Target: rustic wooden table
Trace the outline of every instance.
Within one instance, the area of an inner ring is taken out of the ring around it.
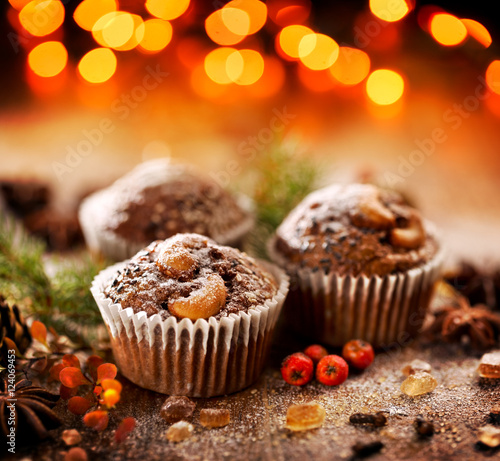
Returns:
[[[498,451],[481,449],[477,444],[476,430],[487,423],[490,407],[500,402],[500,385],[498,381],[481,379],[476,372],[480,354],[458,345],[436,344],[421,339],[406,347],[379,353],[373,365],[365,372],[351,375],[344,385],[331,388],[313,382],[301,388],[290,386],[283,381],[279,373],[279,361],[288,353],[299,350],[307,343],[300,338],[292,337],[282,328],[277,334],[268,367],[256,384],[238,394],[217,398],[196,400],[197,407],[192,420],[195,430],[191,439],[177,444],[168,441],[164,435],[168,426],[158,413],[166,396],[139,388],[120,376],[124,389],[122,399],[113,413],[107,431],[99,433],[85,427],[80,417],[71,415],[62,401],[56,409],[64,420],[63,428],[53,431],[52,438],[35,447],[24,447],[11,459],[54,460],[62,459],[67,448],[61,438],[63,429],[76,428],[83,436],[79,446],[85,449],[90,459],[101,460],[275,460],[317,460],[354,459],[352,447],[356,442],[380,441],[385,445],[381,452],[369,458],[375,460],[431,460],[454,459],[464,460],[498,456]],[[429,361],[439,385],[431,394],[411,398],[401,393],[400,386],[404,378],[401,369],[415,358]],[[286,410],[290,404],[316,401],[326,409],[326,421],[320,429],[293,433],[284,428]],[[199,411],[204,408],[228,408],[231,414],[231,423],[223,429],[205,429],[199,423]],[[360,427],[349,424],[349,417],[352,413],[385,411],[389,424],[381,428]],[[113,430],[126,415],[137,419],[137,427],[127,440],[119,445],[113,443]],[[414,419],[420,414],[434,423],[436,431],[434,437],[423,439],[418,437],[413,426]]]

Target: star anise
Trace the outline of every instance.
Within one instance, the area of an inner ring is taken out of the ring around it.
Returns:
[[[60,398],[59,395],[53,394],[47,390],[41,387],[35,386],[27,379],[23,379],[15,383],[14,388],[9,387],[9,382],[5,376],[0,382],[0,429],[3,437],[7,437],[10,432],[12,425],[8,423],[11,416],[15,419],[14,430],[16,439],[25,442],[36,442],[46,438],[48,434],[48,430],[54,429],[61,425],[61,421],[52,409]]]
[[[446,304],[434,313],[435,317],[434,321],[429,329],[430,333],[439,334],[445,341],[452,342],[456,342],[460,341],[464,338],[468,338],[472,346],[481,349],[486,349],[495,346],[498,340],[500,333],[500,314],[493,312],[485,305],[480,304],[471,307],[467,299],[463,296],[458,296],[455,303]]]
[[[445,281],[454,287],[459,293],[468,298],[471,305],[481,304],[485,304],[493,310],[500,310],[500,268],[492,269],[482,269],[467,262],[462,262],[460,266],[456,272],[452,273],[445,277]]]

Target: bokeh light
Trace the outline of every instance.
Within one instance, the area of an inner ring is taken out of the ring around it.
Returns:
[[[112,12],[117,11],[118,7],[116,0],[84,0],[76,8],[73,16],[76,23],[84,30],[91,31],[96,22],[103,16]]]
[[[366,82],[366,91],[370,100],[379,105],[389,105],[394,103],[402,97],[404,90],[404,81],[401,75],[392,70],[386,69],[378,69],[370,74]]]
[[[267,9],[266,4],[261,1],[257,0],[232,0],[224,6],[223,10],[226,9],[238,9],[244,11],[248,15],[249,21],[249,27],[247,33],[249,35],[254,34],[260,30],[265,24],[267,19]]]
[[[34,0],[29,3],[20,11],[19,16],[20,23],[31,35],[38,36],[45,36],[57,30],[62,24],[64,20],[65,12],[63,4],[58,0]]]
[[[339,53],[339,45],[330,37],[326,35],[313,33],[305,36],[300,41],[298,49],[301,62],[307,67],[313,70],[323,70],[329,68],[337,60]]]
[[[62,43],[57,41],[48,41],[41,44],[32,49],[28,56],[28,63],[31,70],[40,77],[52,77],[60,73],[66,66],[68,59],[68,54],[66,49]]]
[[[134,14],[130,14],[133,21],[133,32],[129,39],[122,45],[113,47],[115,49],[119,51],[127,51],[133,49],[138,46],[143,39],[145,33],[144,22],[141,16]]]
[[[486,48],[490,46],[492,42],[492,38],[489,32],[486,27],[477,21],[470,19],[460,19],[465,26],[469,35],[473,37],[477,41]]]
[[[332,75],[336,80],[344,85],[356,85],[366,78],[370,69],[370,58],[364,51],[354,48],[341,46],[339,50],[339,54],[338,58],[330,68],[330,71]]]
[[[28,4],[31,0],[9,0],[10,5],[15,9],[18,11],[22,10],[23,7]]]
[[[115,73],[117,65],[117,60],[113,51],[107,48],[97,48],[90,51],[83,56],[78,65],[78,70],[83,79],[91,83],[101,83],[110,79]]]
[[[370,0],[369,5],[371,12],[377,17],[387,22],[393,22],[398,21],[405,17],[408,13],[410,11],[410,7],[407,1],[403,0]]]
[[[269,56],[264,56],[264,71],[262,77],[253,84],[247,87],[247,91],[251,94],[249,95],[260,98],[265,98],[273,96],[281,90],[285,82],[286,76],[284,67],[280,59]]]
[[[102,46],[115,48],[126,44],[130,40],[134,33],[135,29],[135,24],[132,15],[126,12],[119,11],[117,12],[112,12],[104,15],[95,23],[92,29],[92,34],[97,43]]]
[[[305,26],[299,25],[293,25],[285,27],[278,35],[277,43],[284,54],[291,58],[295,59],[299,59],[300,55],[299,50],[299,46],[303,38],[308,35],[313,34],[313,31],[309,28]]]
[[[258,51],[247,49],[237,50],[228,56],[226,63],[227,74],[231,81],[239,85],[251,85],[258,81],[262,77],[264,70],[264,60],[262,56]]]
[[[140,50],[149,53],[154,53],[162,50],[169,44],[172,38],[173,30],[170,22],[159,19],[151,19],[144,21],[142,26],[143,30],[143,37],[139,44]]]
[[[487,84],[491,91],[495,93],[500,95],[500,60],[493,60],[489,65],[486,71],[486,75],[485,76]]]
[[[429,29],[434,39],[443,46],[456,46],[463,42],[467,36],[467,30],[463,22],[453,15],[446,13],[439,13],[432,16]]]
[[[246,37],[250,29],[250,19],[248,14],[242,10],[234,8],[223,8],[211,14],[205,21],[205,27],[207,34],[212,41],[220,45],[233,45],[239,43]]]
[[[273,22],[279,26],[284,27],[291,25],[304,24],[310,16],[311,8],[311,0],[268,0],[267,5],[269,12],[269,16]]]
[[[147,0],[145,5],[147,10],[154,16],[161,19],[168,20],[172,20],[177,18],[183,14],[188,8],[191,0]]]
[[[219,84],[226,85],[234,82],[230,76],[229,76],[227,68],[227,60],[236,50],[230,47],[221,47],[212,51],[205,57],[204,66],[206,73],[210,79]],[[232,77],[239,77],[239,76],[234,68],[232,70]],[[240,74],[243,70],[243,63],[239,62],[239,70]]]

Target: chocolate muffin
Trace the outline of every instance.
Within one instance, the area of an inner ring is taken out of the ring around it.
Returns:
[[[270,253],[274,262],[287,269],[292,279],[291,291],[287,301],[287,317],[300,331],[331,345],[340,346],[352,338],[364,339],[379,347],[402,342],[417,333],[422,324],[435,281],[438,277],[442,259],[442,253],[432,225],[423,220],[419,212],[408,205],[398,193],[381,189],[369,184],[352,184],[348,185],[333,185],[314,192],[307,197],[293,210],[279,227],[270,244]]]
[[[192,232],[206,235],[223,244],[238,245],[254,224],[249,199],[245,197],[235,197],[209,178],[199,173],[189,166],[170,163],[166,158],[143,163],[109,187],[90,196],[81,205],[79,216],[87,244],[92,251],[100,252],[111,259],[118,260],[130,257],[139,250],[155,240],[167,238],[177,233]]]
[[[121,372],[130,380],[143,387],[168,394],[207,397],[235,392],[249,385],[257,379],[265,361],[276,322],[288,288],[288,277],[274,265],[259,262],[236,249],[218,244],[209,238],[196,234],[178,234],[164,241],[155,241],[128,260],[109,268],[97,276],[91,289],[110,333],[114,355]]]

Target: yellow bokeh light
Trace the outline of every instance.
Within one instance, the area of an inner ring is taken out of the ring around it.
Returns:
[[[363,51],[355,48],[347,47],[340,47],[339,56],[335,63],[330,68],[330,72],[337,81],[345,85],[356,85],[366,78],[370,69],[370,57]]]
[[[389,105],[394,103],[402,97],[404,90],[404,81],[401,75],[392,70],[386,69],[379,69],[370,74],[366,82],[366,92],[371,101],[379,105]]]
[[[492,42],[492,38],[488,30],[480,23],[474,20],[468,19],[461,19],[462,23],[464,24],[466,28],[468,33],[476,40],[486,48],[490,46]]]
[[[255,50],[245,49],[236,51],[229,55],[226,61],[226,68],[229,78],[235,83],[239,85],[251,85],[258,81],[262,77],[264,70],[264,60],[261,54]]]
[[[453,15],[446,13],[439,13],[432,16],[430,23],[430,31],[435,40],[439,43],[445,46],[454,46],[463,42],[467,36],[467,30],[463,22]]]
[[[118,6],[116,0],[84,0],[76,8],[73,16],[76,23],[84,30],[91,31],[96,22],[103,16],[109,13],[117,11]]]
[[[387,22],[395,22],[400,20],[406,16],[410,10],[408,3],[404,0],[370,0],[369,5],[371,12],[377,17]]]
[[[163,50],[170,42],[173,34],[173,30],[170,22],[159,19],[150,19],[143,22],[144,33],[143,37],[139,44],[140,49],[148,53],[154,53]]]
[[[9,4],[10,3],[12,7],[18,11],[22,10],[22,8],[28,4],[31,0],[9,0]]]
[[[313,33],[311,29],[305,26],[299,25],[291,25],[283,28],[279,35],[279,45],[282,51],[288,56],[295,59],[298,59],[300,55],[299,52],[299,45],[304,37]]]
[[[139,15],[131,14],[132,19],[134,23],[134,32],[126,42],[122,45],[113,47],[115,49],[121,51],[127,51],[132,49],[138,46],[141,41],[143,40],[145,32],[143,19]]]
[[[116,57],[112,50],[105,48],[97,48],[90,51],[82,57],[78,65],[78,70],[83,79],[91,83],[101,83],[110,79],[116,71],[117,63]]]
[[[59,28],[64,21],[65,11],[63,4],[58,0],[33,0],[25,6],[22,9],[19,14],[19,20],[22,25],[31,35],[38,36],[44,36],[50,34]]]
[[[180,16],[188,9],[191,0],[147,0],[145,5],[147,10],[154,16],[161,19],[168,20],[172,20]]]
[[[28,54],[28,64],[32,71],[39,76],[44,77],[52,77],[60,73],[66,66],[68,59],[68,54],[66,49],[62,43],[57,41],[48,41],[37,46]]]
[[[220,11],[222,21],[225,27],[232,33],[240,36],[244,36],[248,35],[250,28],[250,17],[247,12],[237,8],[233,8],[224,7]]]
[[[487,84],[491,91],[495,93],[500,95],[500,60],[495,60],[491,62],[486,71],[486,75],[485,76]]]
[[[97,43],[103,46],[114,48],[125,45],[133,36],[135,29],[135,23],[131,14],[126,12],[119,11],[105,14],[95,23],[92,29],[92,34]]]
[[[246,37],[249,30],[250,22],[248,14],[241,10],[233,8],[226,9],[224,8],[214,12],[206,19],[205,24],[206,33],[214,43],[225,46],[236,44],[240,42]],[[227,24],[229,24],[232,23],[233,30],[238,30],[242,33],[236,33],[228,28]],[[238,24],[240,25],[240,29],[237,28]]]
[[[266,4],[258,0],[232,0],[224,6],[223,10],[231,8],[232,9],[238,9],[244,11],[248,15],[249,19],[249,28],[246,34],[250,35],[256,33],[263,27],[266,22],[267,18],[267,9]]]
[[[299,44],[298,50],[301,62],[307,67],[312,70],[321,70],[328,69],[337,60],[339,53],[339,45],[330,37],[326,35],[313,33],[303,37]]]
[[[235,61],[231,72],[231,78],[228,74],[227,62],[229,57],[236,51],[234,48],[226,47],[221,47],[212,51],[205,57],[204,64],[205,71],[211,80],[219,84],[227,85],[228,84],[233,83],[233,78],[238,78],[237,71],[234,65],[238,63],[240,74],[243,70],[243,59],[239,63]]]

